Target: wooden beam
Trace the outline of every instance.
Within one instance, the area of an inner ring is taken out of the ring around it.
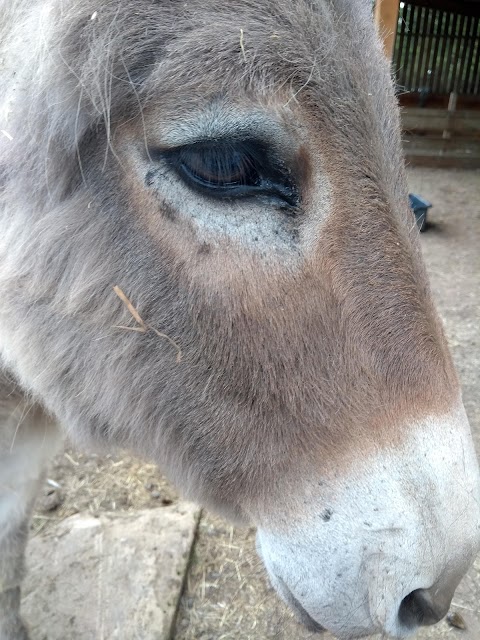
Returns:
[[[397,28],[399,9],[399,0],[376,0],[375,7],[375,20],[379,34],[380,34],[383,40],[385,52],[388,59],[391,60],[392,58]]]

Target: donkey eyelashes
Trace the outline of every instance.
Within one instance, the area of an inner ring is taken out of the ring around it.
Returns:
[[[181,170],[192,180],[197,182],[210,189],[225,189],[240,187],[257,187],[262,181],[255,160],[247,150],[228,146],[211,144],[203,145],[180,150],[179,157]]]
[[[287,170],[270,158],[266,145],[256,140],[214,140],[198,142],[165,151],[151,154],[163,157],[187,186],[209,197],[237,199],[237,198],[263,196],[269,197],[282,206],[295,207],[299,204],[297,190]]]

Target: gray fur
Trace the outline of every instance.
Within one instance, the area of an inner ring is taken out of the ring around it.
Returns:
[[[0,404],[0,598],[0,640],[23,640],[27,638],[27,633],[19,616],[20,587],[24,574],[24,551],[28,536],[29,522],[38,485],[43,479],[45,464],[55,451],[58,440],[58,431],[51,421],[38,406],[24,400],[13,381],[6,378],[0,378],[1,399]]]
[[[157,462],[188,495],[237,518],[256,521],[256,515],[277,508],[274,496],[298,486],[298,473],[319,464],[335,466],[345,447],[386,446],[403,435],[379,426],[446,409],[459,389],[440,325],[434,312],[406,198],[397,109],[386,63],[372,27],[369,2],[291,0],[258,2],[176,1],[4,0],[0,1],[3,113],[0,140],[0,352],[5,371],[16,379],[16,388],[54,417],[76,441],[104,447],[122,446]],[[304,196],[296,222],[286,224],[280,212],[268,209],[262,228],[262,206],[237,212],[226,202],[224,212],[250,229],[244,247],[238,223],[221,226],[221,214],[198,215],[206,222],[200,232],[194,217],[208,206],[156,167],[155,183],[146,190],[149,144],[186,139],[188,118],[198,119],[217,101],[234,113],[261,112],[285,132],[282,154],[294,156]],[[145,333],[117,328],[136,324],[112,287],[120,286],[149,328]],[[19,576],[7,581],[7,598],[16,598]],[[18,640],[21,632],[3,631],[2,639]],[[264,246],[254,248],[256,224]],[[213,226],[218,240],[208,241]]]

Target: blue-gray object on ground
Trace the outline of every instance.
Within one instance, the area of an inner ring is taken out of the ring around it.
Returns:
[[[428,209],[434,206],[430,202],[418,195],[410,193],[409,196],[410,205],[412,209],[415,216],[416,221],[420,231],[426,231],[427,215]]]

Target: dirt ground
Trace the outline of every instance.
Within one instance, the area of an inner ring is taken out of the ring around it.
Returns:
[[[480,171],[450,171],[417,168],[409,171],[410,188],[435,204],[430,214],[431,227],[422,236],[422,243],[436,299],[445,324],[464,388],[464,399],[480,453],[480,403],[478,382],[480,377],[480,341],[478,329],[480,318]],[[178,615],[174,640],[304,640],[313,636],[300,627],[269,587],[254,548],[254,531],[234,528],[219,518],[204,512],[199,525],[197,540]],[[32,534],[36,535],[46,530],[54,522],[80,511],[93,513],[144,508],[159,508],[178,499],[178,494],[153,465],[143,463],[127,455],[118,454],[104,457],[84,454],[68,449],[57,457],[50,471],[32,523]],[[450,630],[443,621],[431,638],[460,637],[461,631]]]

